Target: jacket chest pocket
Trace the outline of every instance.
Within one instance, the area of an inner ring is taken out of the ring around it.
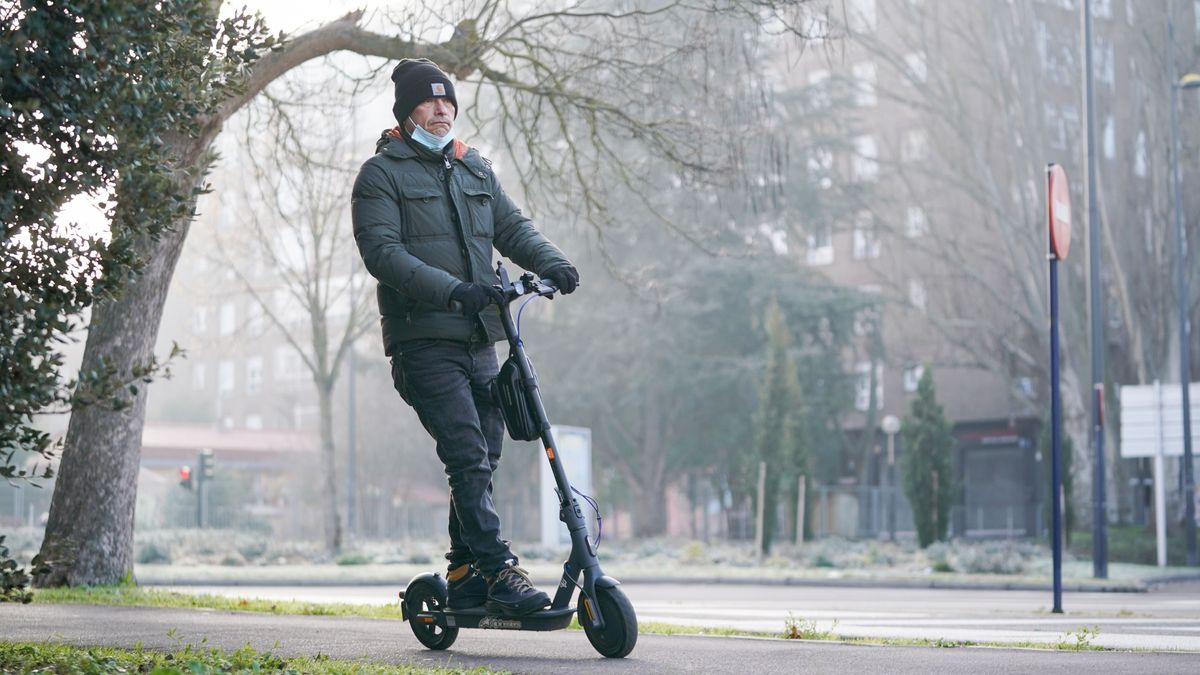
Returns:
[[[418,237],[450,234],[449,225],[449,216],[444,193],[439,187],[431,185],[407,185],[402,188],[403,211],[405,218],[403,234],[409,237]]]
[[[487,190],[481,188],[466,186],[463,190],[463,195],[471,223],[471,233],[476,236],[492,237],[494,233],[493,210],[493,195]]]

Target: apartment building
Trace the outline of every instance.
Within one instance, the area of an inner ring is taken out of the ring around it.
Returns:
[[[960,535],[1033,534],[1043,531],[1048,459],[1038,448],[1038,434],[1048,407],[1043,171],[1049,161],[1064,165],[1073,181],[1077,241],[1062,287],[1073,308],[1064,336],[1072,362],[1069,386],[1088,387],[1085,267],[1084,125],[1079,0],[1016,0],[968,3],[943,0],[849,0],[831,4],[827,46],[781,62],[773,75],[785,90],[804,91],[805,105],[822,105],[842,122],[840,138],[803,138],[811,180],[856,205],[836,220],[802,223],[805,244],[797,262],[821,270],[834,282],[882,297],[883,311],[862,320],[861,338],[879,346],[854,350],[858,411],[849,426],[867,435],[863,452],[844,465],[845,484],[887,487],[885,436],[877,427],[884,415],[904,416],[923,368],[932,365],[940,401],[955,424],[957,478],[963,489],[952,529]],[[1094,1],[1095,130],[1101,182],[1098,193],[1112,259],[1104,277],[1110,387],[1147,378],[1150,370],[1169,380],[1171,349],[1167,330],[1148,336],[1137,324],[1145,312],[1170,317],[1167,190],[1165,2]],[[1137,521],[1145,514],[1140,464],[1110,460],[1110,518]],[[1176,64],[1197,64],[1200,2],[1175,2]],[[1076,446],[1075,495],[1090,495],[1088,448]],[[860,502],[857,535],[873,534],[879,523]],[[1137,264],[1141,252],[1166,258],[1160,269]],[[1086,425],[1086,410],[1076,396],[1073,430]],[[1134,340],[1158,340],[1133,356]],[[1185,201],[1190,214],[1200,211],[1194,194]]]

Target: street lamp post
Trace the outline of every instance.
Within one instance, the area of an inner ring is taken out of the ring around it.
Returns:
[[[1198,562],[1194,496],[1193,452],[1192,448],[1190,404],[1190,322],[1188,312],[1188,287],[1187,274],[1188,244],[1183,223],[1179,169],[1180,148],[1178,110],[1179,105],[1178,94],[1179,90],[1200,89],[1200,74],[1189,73],[1176,80],[1173,56],[1174,37],[1173,22],[1168,17],[1168,43],[1170,48],[1167,57],[1170,84],[1171,163],[1176,246],[1177,254],[1175,274],[1179,318],[1180,370],[1183,428],[1182,489],[1185,506],[1185,528],[1186,562],[1187,566],[1196,566]]]
[[[1088,253],[1089,265],[1088,288],[1090,324],[1092,393],[1091,408],[1092,450],[1094,454],[1093,479],[1093,571],[1094,578],[1108,578],[1106,486],[1103,403],[1105,378],[1104,355],[1104,290],[1101,280],[1102,253],[1100,249],[1100,240],[1096,183],[1092,29],[1093,25],[1090,0],[1084,0],[1082,5],[1084,42],[1084,102],[1086,126],[1087,209]]]
[[[895,542],[896,538],[896,493],[897,487],[896,483],[894,437],[899,432],[901,425],[899,418],[894,415],[886,415],[881,422],[881,427],[888,439],[888,448],[887,455],[889,494],[888,499],[888,528],[890,541]]]

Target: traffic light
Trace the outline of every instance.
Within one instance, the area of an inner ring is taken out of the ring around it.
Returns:
[[[213,469],[214,459],[212,449],[205,448],[200,451],[199,460],[199,468],[201,479],[207,481],[213,479]]]
[[[179,471],[179,485],[185,489],[191,490],[193,486],[191,466],[183,465]]]

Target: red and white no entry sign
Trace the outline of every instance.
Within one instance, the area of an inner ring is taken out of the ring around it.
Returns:
[[[1071,210],[1070,197],[1067,176],[1062,167],[1056,164],[1050,164],[1047,169],[1048,185],[1047,191],[1049,240],[1051,253],[1059,260],[1065,259],[1069,250],[1071,235]]]

